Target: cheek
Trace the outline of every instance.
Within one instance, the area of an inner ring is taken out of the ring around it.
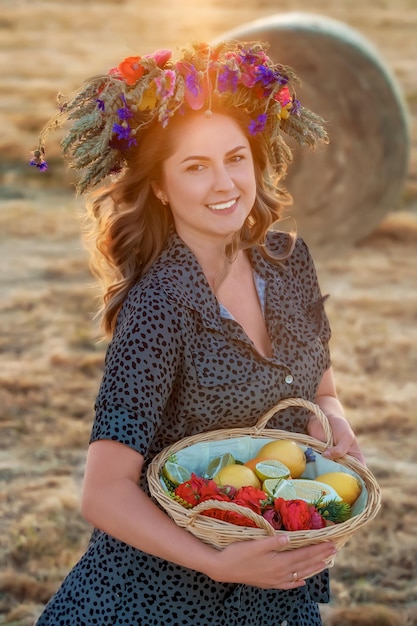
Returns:
[[[255,173],[253,167],[248,167],[242,174],[241,181],[244,188],[248,194],[252,197],[254,203],[256,196],[256,182]]]

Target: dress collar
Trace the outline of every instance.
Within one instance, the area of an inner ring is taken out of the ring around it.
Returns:
[[[205,326],[217,330],[222,330],[218,302],[196,257],[175,231],[170,234],[166,245],[155,263],[151,272],[155,272],[162,287],[167,295],[181,305],[197,311],[200,315]]]
[[[174,230],[170,235],[165,246],[150,272],[151,276],[156,274],[161,285],[167,295],[181,305],[197,311],[200,315],[205,326],[217,330],[222,330],[219,304],[196,257]],[[249,257],[254,271],[260,275],[268,286],[268,294],[277,305],[282,296],[283,284],[281,273],[285,270],[285,264],[272,264],[265,259],[256,247],[249,250]],[[285,250],[287,243],[286,235],[279,233],[271,233],[267,240],[267,245],[275,253],[280,253]]]

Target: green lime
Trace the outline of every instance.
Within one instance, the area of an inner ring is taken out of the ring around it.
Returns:
[[[255,466],[255,472],[259,479],[262,481],[273,478],[287,478],[290,476],[290,472],[289,468],[278,460],[260,460]]]
[[[171,461],[167,461],[163,468],[163,473],[170,482],[175,485],[178,485],[185,482],[191,478],[191,472],[186,468],[178,464]]]
[[[274,499],[280,497],[286,500],[296,499],[296,492],[294,486],[292,485],[293,481],[284,479],[276,478],[269,478],[264,481],[262,485],[262,490],[268,495]]]
[[[218,474],[220,470],[227,466],[235,463],[235,459],[231,453],[225,453],[217,457],[216,457],[209,462],[206,472],[206,478],[212,478]]]
[[[320,499],[325,502],[329,500],[340,500],[340,498],[335,490],[328,485],[319,481],[310,479],[294,479],[292,482],[296,492],[296,497],[304,500],[310,503]]]

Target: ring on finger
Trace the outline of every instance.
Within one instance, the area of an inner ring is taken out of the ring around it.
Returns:
[[[298,576],[297,572],[293,572],[292,574],[292,578],[291,582],[294,583],[298,581]]]

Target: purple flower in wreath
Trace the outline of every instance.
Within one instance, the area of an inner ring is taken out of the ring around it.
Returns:
[[[124,95],[122,95],[121,98],[123,102],[124,106],[118,109],[117,112],[119,119],[123,121],[126,120],[130,119],[134,116],[133,115],[132,111],[130,110],[128,106]]]
[[[186,76],[185,80],[186,86],[189,92],[195,97],[197,97],[202,89],[198,74],[194,67],[191,67],[189,72]]]
[[[271,85],[276,81],[276,77],[275,73],[272,69],[268,67],[263,65],[258,65],[255,73],[257,78],[262,84],[265,88]]]
[[[249,65],[253,65],[258,61],[259,61],[258,55],[250,50],[241,50],[239,54],[240,58],[241,58],[243,63]]]
[[[47,162],[44,160],[39,161],[36,159],[30,159],[32,160],[28,163],[32,166],[34,166],[38,168],[41,172],[44,172],[49,169],[48,168]]]
[[[97,104],[97,108],[102,111],[105,111],[105,104],[104,100],[100,99],[96,99]]]
[[[193,65],[187,62],[178,62],[176,65],[177,71],[180,73],[184,80],[185,92],[184,97],[187,104],[192,110],[197,110],[203,107],[208,90],[207,81],[202,82],[200,74]]]
[[[114,131],[117,135],[118,140],[124,140],[129,138],[131,131],[131,129],[129,125],[123,125],[116,123],[113,126],[113,133]]]
[[[290,113],[293,115],[300,115],[301,103],[298,99],[293,98],[292,103],[292,107]]]
[[[113,126],[113,132],[117,134],[117,138],[118,142],[117,149],[126,150],[137,144],[136,138],[131,135],[132,129],[126,122],[123,124],[119,124],[115,123]],[[116,147],[113,142],[112,147]]]
[[[41,171],[42,172],[44,172],[48,170],[48,166],[46,161],[44,158],[44,148],[40,148],[32,152],[32,157],[29,163],[30,165],[35,167]]]
[[[284,76],[282,76],[279,72],[275,71],[271,68],[264,65],[259,65],[256,69],[256,73],[257,81],[261,83],[264,87],[267,93],[270,93],[272,89],[275,85],[280,85],[284,86],[288,83],[288,79]]]
[[[223,93],[228,91],[235,92],[237,88],[239,75],[238,71],[225,67],[219,72],[217,83],[219,92]]]
[[[249,132],[252,136],[258,133],[263,131],[265,128],[266,123],[267,119],[267,114],[259,114],[256,120],[251,120],[250,124],[249,125]]]

